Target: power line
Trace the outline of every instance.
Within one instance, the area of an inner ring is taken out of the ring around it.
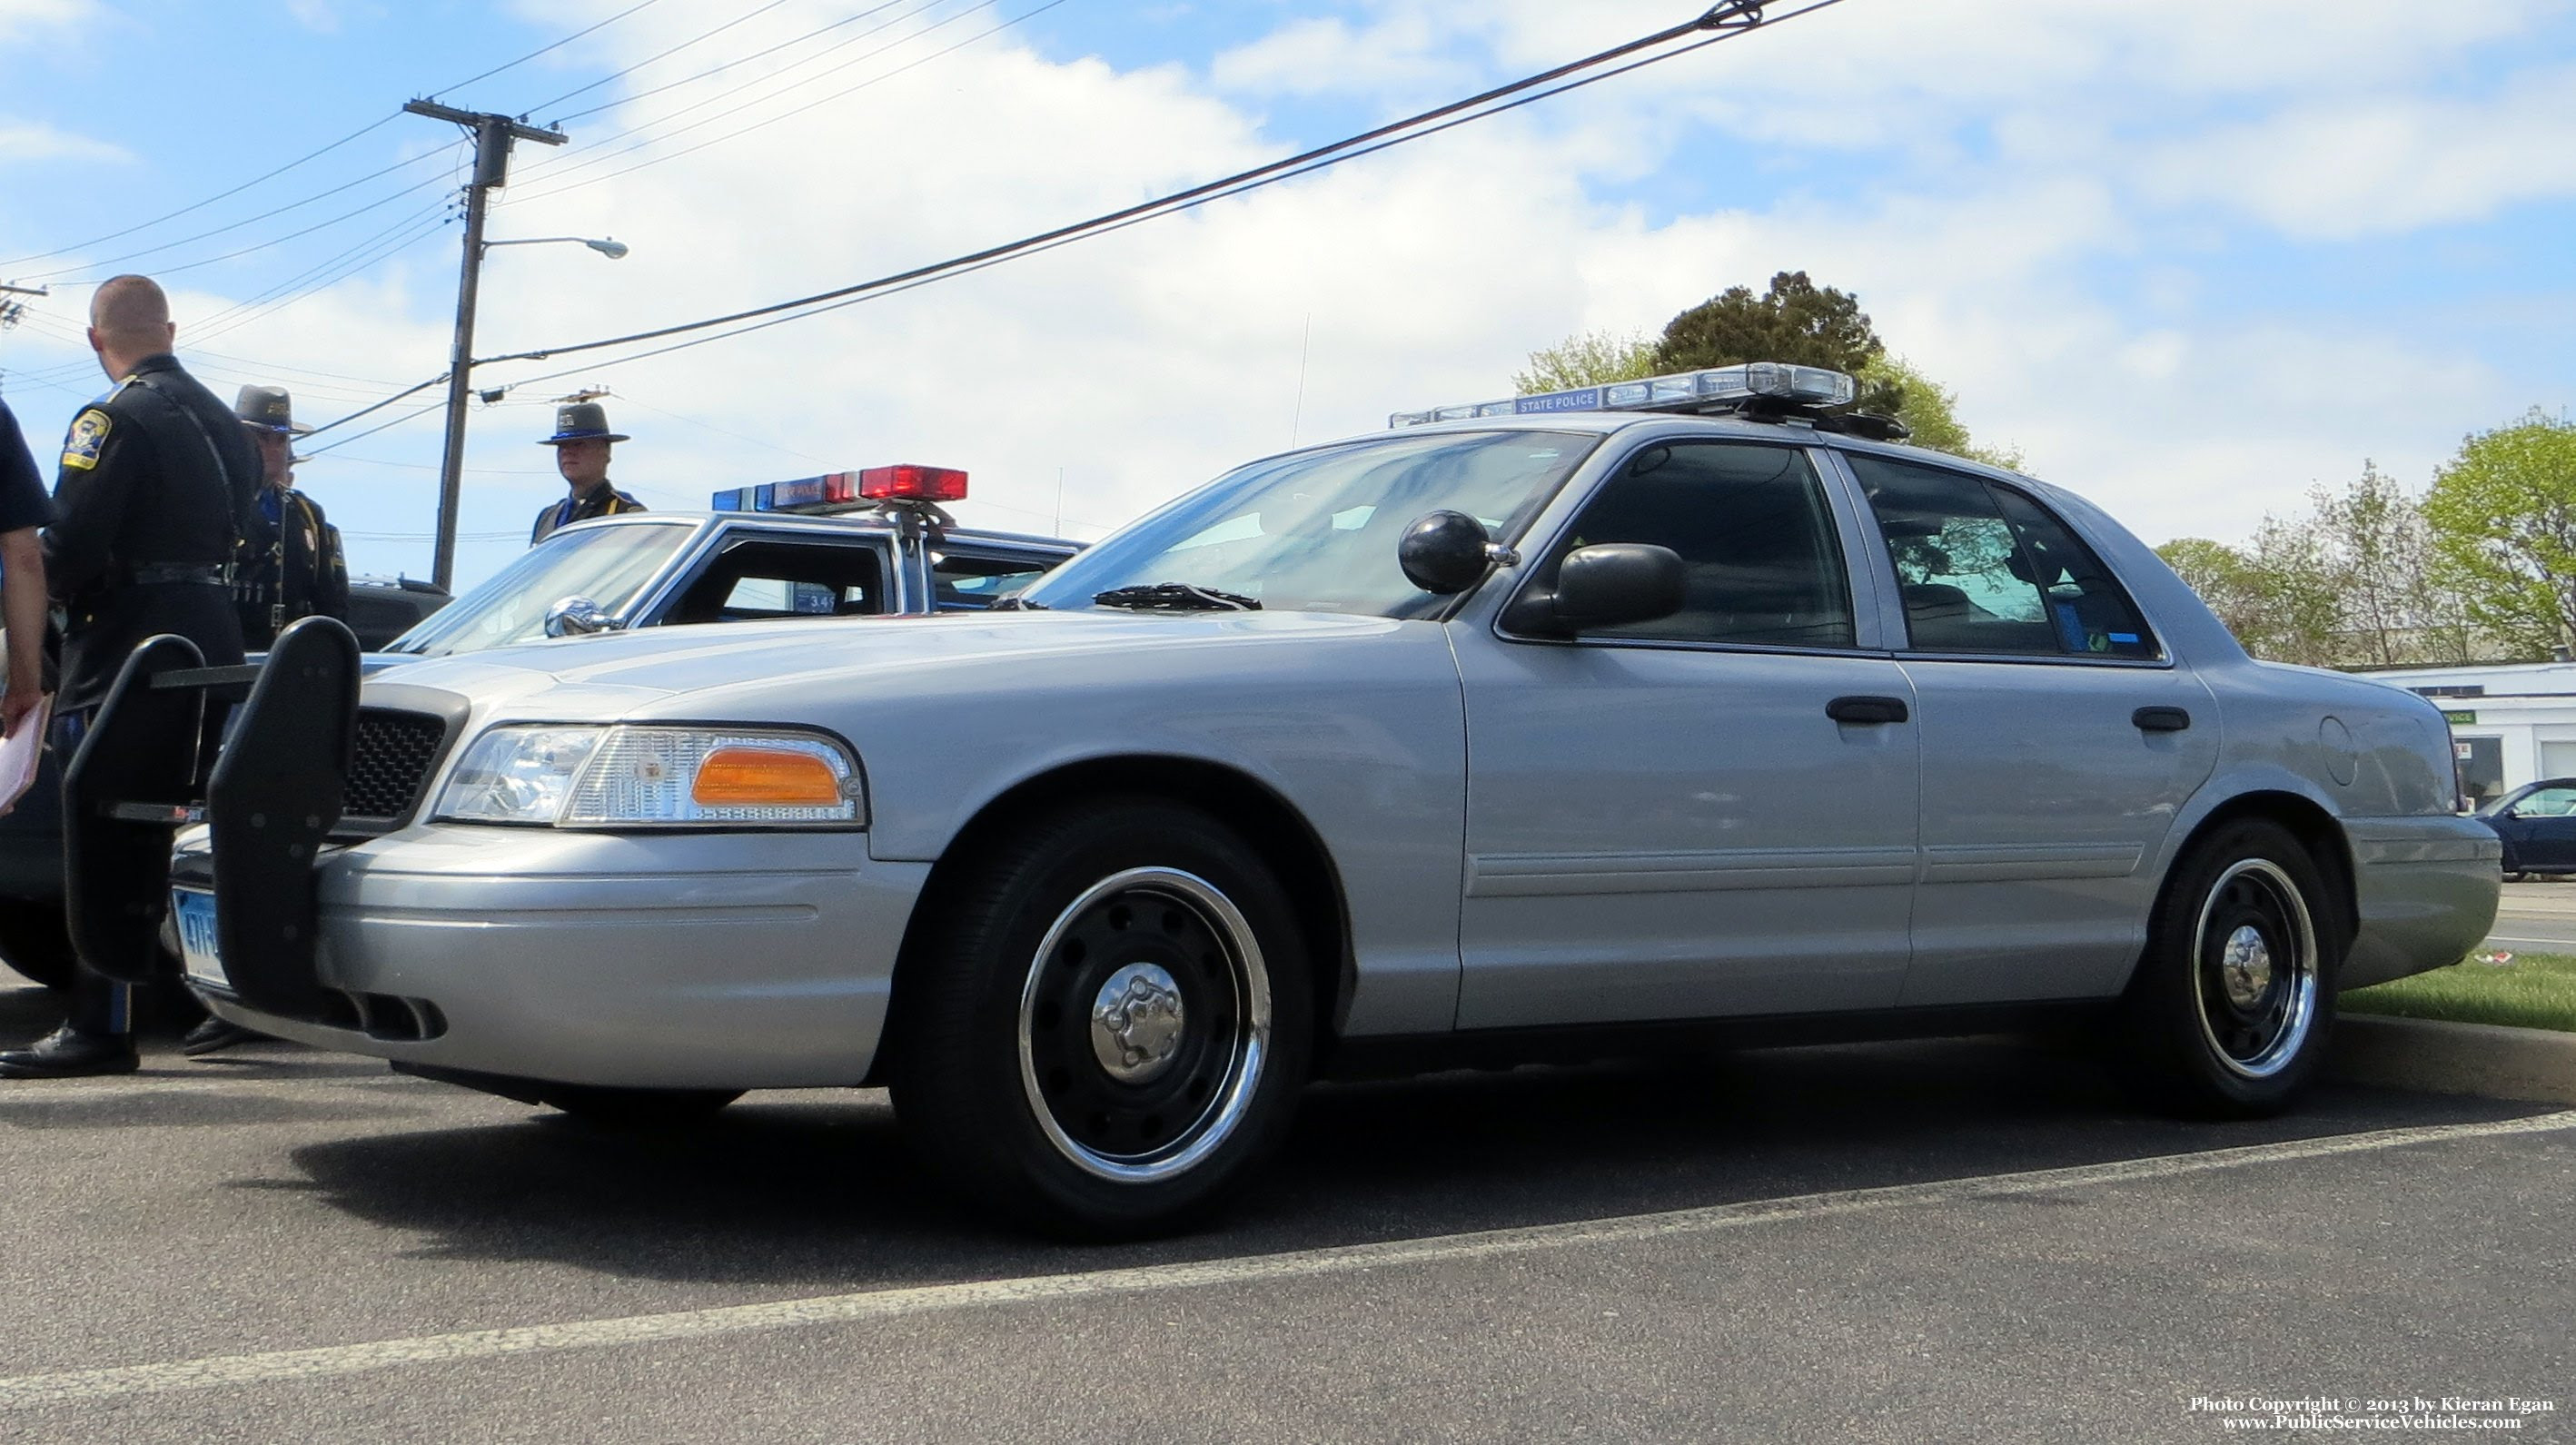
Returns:
[[[602,339],[486,358],[476,364],[545,359],[670,337],[794,311],[845,298],[893,289],[984,266],[1161,214],[1176,211],[1386,147],[1373,142],[1398,143],[1436,132],[1426,125],[1471,111],[1480,114],[1494,103],[1706,30],[1719,32],[1700,43],[1654,56],[1644,63],[1654,63],[1764,26],[1761,0],[1725,0],[1698,19],[1306,152],[1119,210],[951,259],[802,297],[699,320]],[[1780,21],[1823,8],[1839,0],[1815,0]]]
[[[294,202],[197,234],[107,259],[39,274],[37,279],[50,279],[100,271],[120,264],[222,235],[300,208],[441,155],[436,151],[428,151]],[[436,183],[432,180],[411,184],[355,211],[259,245],[184,265],[156,268],[164,273],[187,269],[243,255],[323,229]]]
[[[637,4],[518,58],[469,78],[429,92],[427,98],[434,99],[438,96],[502,73],[546,54],[659,2],[659,0],[641,0]]]
[[[565,93],[531,106],[523,113],[531,115],[604,85],[743,23],[784,4],[787,0],[769,0],[753,10],[649,57]]]
[[[15,267],[26,262],[68,254],[134,233],[193,212],[281,175],[358,139],[396,118],[396,112],[294,160],[215,195],[143,222],[53,250],[0,262],[0,269]]]
[[[766,127],[863,90],[1019,24],[1067,0],[1047,0],[1030,11],[884,73],[731,132],[608,173],[519,195],[514,201],[527,202],[561,194],[685,156]],[[693,131],[781,97],[773,93],[604,155],[591,155],[566,167],[558,179]],[[999,0],[981,1],[919,30],[794,83],[800,87],[889,52],[978,11],[991,8]],[[941,0],[930,0],[915,10],[851,40],[855,41],[933,9]]]
[[[623,105],[628,105],[675,88],[709,78],[735,66],[759,60],[893,7],[901,0],[883,0],[883,2],[790,39],[686,77],[624,96],[618,100],[557,117],[554,123],[559,126]]]

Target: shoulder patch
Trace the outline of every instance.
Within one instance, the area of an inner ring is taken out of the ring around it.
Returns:
[[[82,470],[94,469],[112,425],[110,417],[103,411],[93,407],[80,412],[67,435],[61,463],[64,467]]]

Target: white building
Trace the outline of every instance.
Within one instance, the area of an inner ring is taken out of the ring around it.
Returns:
[[[2449,717],[2464,791],[2482,801],[2529,782],[2547,778],[2576,777],[2576,661],[2373,670],[2365,676],[2412,690],[2435,701]]]

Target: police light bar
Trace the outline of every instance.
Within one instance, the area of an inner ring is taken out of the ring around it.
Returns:
[[[887,500],[957,501],[967,497],[968,474],[962,470],[903,464],[716,491],[711,497],[712,511],[829,513],[866,509]]]
[[[962,470],[906,464],[867,469],[859,474],[859,495],[870,500],[902,499],[941,502],[962,500],[968,495],[968,474]]]
[[[1823,368],[1772,362],[1757,362],[1698,371],[1390,415],[1390,428],[1491,417],[1585,411],[1692,411],[1730,408],[1765,399],[1802,407],[1823,408],[1849,405],[1857,399],[1858,385],[1851,375]]]

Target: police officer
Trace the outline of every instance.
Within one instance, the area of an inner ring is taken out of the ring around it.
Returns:
[[[14,734],[42,702],[43,643],[48,607],[39,529],[51,518],[52,507],[13,412],[0,400],[0,629],[5,629],[5,691],[0,691],[0,735]],[[0,798],[0,813],[7,812],[8,800]]]
[[[292,421],[290,394],[282,387],[251,385],[240,389],[234,410],[260,454],[263,478],[256,517],[236,559],[234,587],[246,647],[257,651],[269,647],[287,624],[314,614],[347,620],[349,587],[339,532],[327,523],[320,506],[292,486],[292,439],[312,429]]]
[[[570,493],[565,500],[548,506],[537,515],[530,544],[541,542],[560,527],[593,518],[646,509],[643,504],[609,484],[607,476],[612,444],[630,439],[610,431],[603,407],[595,402],[576,402],[560,406],[555,434],[540,443],[556,447],[558,469],[569,485]]]
[[[64,444],[54,498],[55,518],[42,539],[50,590],[67,611],[55,745],[67,759],[130,653],[144,639],[168,632],[194,641],[209,667],[242,662],[241,630],[227,579],[242,519],[254,506],[260,472],[257,454],[234,413],[183,370],[171,353],[175,332],[162,288],[142,275],[120,275],[101,284],[91,302],[88,340],[115,387],[77,414]],[[140,1062],[131,1035],[131,989],[89,967],[86,959],[76,973],[72,1014],[62,1028],[30,1047],[0,1055],[0,1077],[36,1078],[131,1072]]]

